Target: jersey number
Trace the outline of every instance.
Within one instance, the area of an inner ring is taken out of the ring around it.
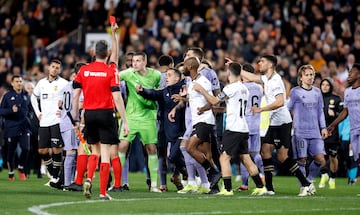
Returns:
[[[64,92],[63,97],[63,106],[66,111],[69,111],[71,108],[71,98],[72,100],[70,92],[66,91],[68,92]]]
[[[240,117],[243,118],[241,117],[245,116],[247,103],[247,100],[239,99],[240,105]]]
[[[259,97],[255,95],[253,97],[252,95],[251,102],[251,106],[253,107],[254,106],[259,107]]]

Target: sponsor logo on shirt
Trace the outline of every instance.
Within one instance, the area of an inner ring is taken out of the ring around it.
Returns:
[[[84,71],[84,76],[87,77],[107,77],[107,73],[105,72],[98,72]]]

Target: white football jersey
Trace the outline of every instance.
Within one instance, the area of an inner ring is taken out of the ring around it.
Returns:
[[[263,81],[264,85],[264,93],[267,105],[271,104],[271,103],[275,102],[276,98],[276,96],[281,94],[284,98],[284,105],[281,107],[275,110],[270,111],[270,125],[273,126],[277,126],[288,123],[292,122],[292,119],[290,113],[287,108],[285,102],[286,104],[286,93],[284,84],[282,79],[280,75],[276,73],[274,73],[269,79],[264,75],[261,76],[261,80]]]
[[[245,85],[239,81],[226,85],[223,89],[222,93],[217,96],[221,100],[226,100],[226,127],[225,129],[230,131],[237,132],[248,133],[249,131],[248,125],[246,119],[246,111],[249,94],[249,92]]]
[[[200,122],[202,122],[208,124],[215,125],[215,118],[211,109],[206,111],[203,113],[199,115],[198,112],[198,108],[204,106],[208,103],[206,99],[201,93],[194,90],[193,89],[193,82],[197,82],[198,83],[211,95],[213,95],[212,90],[212,86],[210,82],[203,76],[199,74],[197,78],[190,83],[188,90],[189,103],[191,110],[192,124],[193,126]]]
[[[39,81],[35,87],[33,93],[34,96],[40,99],[40,107],[36,104],[32,104],[35,110],[41,109],[42,117],[40,121],[40,127],[46,127],[58,124],[60,123],[60,116],[56,115],[59,108],[59,100],[62,100],[62,89],[70,82],[60,77],[55,80],[50,82],[48,78],[44,78]]]

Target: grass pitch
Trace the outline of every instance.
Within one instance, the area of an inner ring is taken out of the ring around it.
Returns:
[[[64,215],[101,214],[112,215],[129,214],[161,215],[165,214],[176,215],[189,214],[193,215],[232,214],[315,214],[319,215],[340,214],[360,214],[360,197],[356,195],[360,193],[359,185],[349,186],[345,178],[336,178],[336,189],[331,191],[328,187],[321,189],[317,188],[317,192],[314,196],[302,197],[297,197],[299,190],[298,182],[295,177],[275,176],[274,181],[276,196],[250,197],[251,191],[236,192],[234,196],[220,196],[200,194],[177,194],[175,186],[168,181],[169,192],[163,193],[150,193],[145,183],[145,173],[132,173],[129,178],[130,184],[130,190],[119,193],[109,193],[113,197],[113,201],[98,201],[98,173],[94,179],[93,192],[93,198],[87,201],[81,192],[65,192],[42,185],[47,182],[47,178],[37,179],[34,174],[28,181],[16,180],[12,182],[8,181],[6,169],[0,173],[0,214],[29,215],[33,214],[42,215]],[[233,180],[233,187],[241,185]],[[254,188],[254,184],[250,183],[250,189]],[[321,179],[317,178],[316,187]]]

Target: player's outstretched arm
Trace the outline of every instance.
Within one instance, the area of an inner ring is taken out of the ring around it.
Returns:
[[[214,96],[209,94],[201,85],[195,82],[193,84],[193,89],[200,93],[205,97],[207,101],[213,105],[219,104],[221,101],[221,100]]]

